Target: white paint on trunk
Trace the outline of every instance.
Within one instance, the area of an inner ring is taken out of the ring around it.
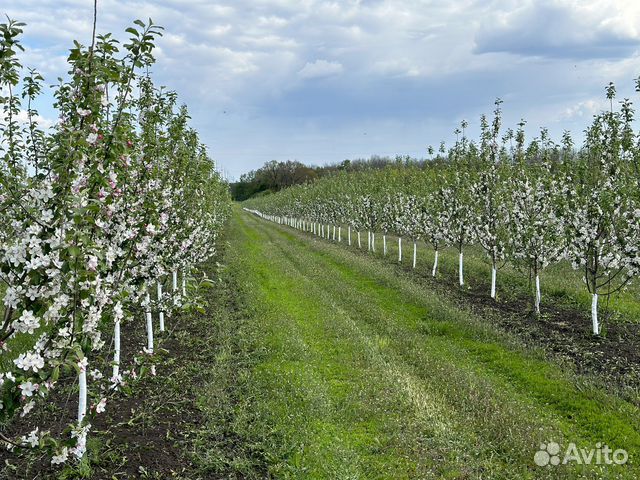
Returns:
[[[599,335],[600,331],[599,329],[598,314],[598,294],[594,293],[592,296],[592,303],[591,312],[592,318],[593,334]]]
[[[186,274],[185,270],[183,270],[182,275],[182,295],[185,296],[186,296]]]
[[[460,286],[463,286],[464,284],[463,269],[463,254],[461,251],[459,254],[459,282]]]
[[[177,271],[174,270],[172,273],[172,289],[174,292],[177,291],[178,287],[178,278]]]
[[[121,345],[120,326],[120,321],[119,319],[115,321],[114,330],[114,350],[113,363],[112,376],[114,377],[119,374],[120,358]]]
[[[358,248],[361,248],[361,238],[360,231],[358,231],[357,234],[357,238]]]
[[[338,242],[341,243],[341,226],[339,226],[338,229]]]
[[[535,309],[536,313],[540,313],[541,294],[540,287],[540,279],[538,274],[536,274],[535,281]]]
[[[383,255],[386,256],[387,252],[386,238],[386,234],[383,234]]]
[[[432,277],[436,277],[437,272],[438,262],[439,251],[436,248],[434,255],[434,260],[432,272]]]
[[[398,262],[401,263],[402,259],[402,238],[400,237],[398,237]]]
[[[417,243],[414,239],[413,246],[413,259],[412,268],[414,269],[416,268],[417,252]]]
[[[87,384],[86,369],[88,368],[88,364],[87,367],[81,369],[78,375],[79,390],[78,405],[78,409],[77,420],[80,425],[86,416],[87,404]]]
[[[152,319],[152,315],[150,305],[150,298],[148,292],[146,295],[146,304],[147,302],[146,311],[147,337],[147,348],[149,351],[149,353],[153,353],[154,345],[153,326]]]
[[[164,332],[165,331],[164,312],[161,306],[159,306],[159,326],[160,332]],[[158,280],[157,285],[157,293],[158,301],[161,302],[163,293],[162,290],[162,285]]]
[[[372,250],[371,241],[371,231],[367,231],[368,235],[368,251],[370,251]]]
[[[372,243],[372,251],[375,252],[375,234],[373,231],[371,235]]]
[[[491,298],[495,300],[496,296],[496,279],[497,271],[495,265],[493,265],[492,268],[492,272],[491,291]]]
[[[336,239],[336,227],[337,226],[333,225],[333,241],[337,240]]]
[[[352,227],[348,226],[348,245],[351,246],[351,228]]]

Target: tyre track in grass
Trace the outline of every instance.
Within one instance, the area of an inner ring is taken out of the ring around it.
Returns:
[[[285,473],[315,472],[318,478],[533,478],[587,476],[635,478],[629,467],[541,469],[533,465],[533,455],[543,440],[570,441],[594,449],[595,440],[630,449],[632,457],[638,444],[637,409],[600,391],[580,389],[549,363],[510,346],[500,335],[435,295],[420,290],[419,286],[378,262],[245,214],[236,213],[239,248],[245,249],[245,265],[254,272],[257,303],[266,308],[268,343],[281,349],[261,371],[267,377],[306,375],[289,392],[298,396],[305,414],[298,420],[303,429],[289,431],[291,443],[328,439],[309,426],[315,423],[304,415],[314,415],[336,439],[338,449],[322,445],[280,459]],[[284,396],[268,407],[285,411],[291,407]],[[358,427],[354,419],[368,418],[367,428]],[[266,391],[278,385],[278,381],[261,385]],[[353,468],[346,468],[341,461],[348,459]],[[279,420],[277,416],[270,419],[276,425]]]

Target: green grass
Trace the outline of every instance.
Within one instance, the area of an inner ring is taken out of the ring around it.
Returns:
[[[573,269],[568,261],[561,261],[546,268],[541,274],[542,304],[560,304],[570,306],[576,306],[584,311],[585,315],[590,314],[591,297],[584,284],[581,271]],[[612,314],[611,320],[636,323],[640,321],[640,285],[636,282],[630,284],[623,290],[611,295],[609,302],[603,297],[600,304],[601,311]],[[483,286],[489,296],[491,273],[490,261],[483,249],[477,246],[464,246],[464,276],[467,284]],[[528,297],[532,304],[533,288],[529,283],[528,274],[507,263],[498,271],[497,282],[498,295],[509,297]],[[458,273],[458,250],[452,246],[440,250],[438,272],[441,277],[457,283]],[[433,264],[433,251],[431,246],[419,240],[417,251],[417,272],[430,275]],[[387,234],[387,256],[390,261],[396,261],[398,257],[397,236]],[[403,250],[403,264],[411,265],[413,244],[410,239],[404,238],[402,246]],[[378,232],[376,236],[376,254],[382,257],[382,234]],[[367,250],[366,238],[367,234],[365,230],[362,234],[362,249]],[[352,230],[352,248],[357,248],[356,235]],[[343,243],[346,247],[346,227],[343,227]]]
[[[599,467],[563,466],[544,468],[534,466],[533,456],[542,442],[576,443],[580,447],[595,448],[596,441],[628,450],[632,461],[640,450],[640,418],[636,407],[567,372],[492,327],[490,319],[476,317],[435,292],[426,291],[408,274],[400,274],[390,263],[356,254],[348,249],[261,220],[236,210],[229,234],[233,247],[227,259],[227,272],[239,285],[238,300],[246,315],[230,336],[235,347],[216,357],[212,371],[234,372],[232,381],[217,373],[203,386],[202,405],[216,434],[237,439],[243,453],[228,456],[203,433],[196,452],[200,468],[228,477],[274,478],[572,478],[577,477],[638,478],[636,465]],[[481,267],[482,260],[468,260],[468,272]]]

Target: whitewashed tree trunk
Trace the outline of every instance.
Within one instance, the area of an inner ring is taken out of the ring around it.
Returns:
[[[495,300],[496,298],[496,282],[497,270],[495,264],[493,264],[492,266],[492,270],[491,291],[491,298]]]
[[[177,271],[174,270],[172,273],[172,288],[173,292],[176,292],[178,288],[178,276]]]
[[[593,335],[599,335],[600,331],[599,323],[598,318],[598,293],[594,293],[592,296],[592,306],[591,311],[593,331]]]
[[[535,311],[538,315],[540,312],[541,295],[540,286],[540,279],[538,274],[536,274],[535,281]]]
[[[387,252],[386,238],[386,234],[383,234],[383,256],[386,256]]]
[[[338,229],[338,242],[341,243],[341,226],[339,226]]]
[[[351,246],[351,228],[352,227],[348,226],[348,245]]]
[[[437,272],[439,251],[436,249],[435,248],[434,259],[434,260],[432,272],[432,277],[436,277]]]
[[[416,268],[417,254],[417,243],[414,239],[413,244],[413,259],[412,268],[414,269]]]
[[[182,275],[182,295],[185,296],[186,296],[186,272],[187,271],[183,270]]]
[[[371,235],[372,251],[374,252],[376,251],[375,246],[375,234],[373,231]]]
[[[165,330],[165,323],[164,312],[161,305],[159,305],[159,326],[160,332],[164,332]],[[163,293],[162,290],[162,285],[160,281],[158,281],[157,284],[157,297],[159,302],[161,302]]]
[[[336,227],[337,226],[333,225],[333,230],[332,234],[333,233],[332,237],[333,241],[336,241]]]
[[[361,238],[360,231],[358,231],[357,234],[357,238],[358,248],[361,248]]]
[[[371,231],[368,230],[367,232],[368,234],[368,251],[371,251],[372,247],[371,246]]]
[[[80,425],[82,423],[86,415],[87,405],[87,381],[86,372],[88,365],[81,369],[78,375],[79,390],[78,405],[78,409],[77,420]]]
[[[152,316],[150,304],[150,298],[148,292],[146,295],[146,312],[147,334],[147,348],[151,354],[152,352],[153,354],[154,344],[153,325],[152,320]]]
[[[460,286],[463,286],[464,284],[463,269],[463,253],[464,252],[460,251],[459,256],[459,282]]]
[[[114,350],[113,361],[112,376],[115,377],[119,374],[120,358],[121,346],[120,323],[119,318],[114,325]]]
[[[398,237],[398,262],[401,263],[402,261],[402,238],[400,237]]]

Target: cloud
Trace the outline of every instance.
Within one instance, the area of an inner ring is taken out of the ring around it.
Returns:
[[[420,154],[425,145],[451,139],[453,130],[463,117],[475,125],[481,112],[491,112],[494,98],[505,99],[505,128],[524,117],[533,132],[545,124],[556,134],[567,128],[579,133],[585,128],[609,81],[616,81],[621,97],[637,98],[631,80],[637,76],[640,57],[640,2],[629,0],[353,0],[340,1],[312,0],[99,0],[98,32],[112,32],[121,40],[127,40],[123,30],[137,18],[150,18],[167,29],[159,42],[153,73],[157,82],[177,91],[181,100],[189,106],[195,126],[215,158],[236,176],[272,158],[290,158],[317,163],[379,153]],[[67,74],[65,59],[74,38],[86,45],[90,42],[92,10],[87,0],[3,0],[3,13],[26,23],[23,64],[41,69],[49,85]],[[56,119],[56,112],[44,107],[47,101],[37,104],[42,116]]]
[[[640,34],[636,27],[640,21],[640,12],[633,2],[612,2],[539,0],[525,2],[518,7],[495,12],[492,16],[493,21],[488,21],[480,29],[475,38],[475,53],[502,52],[525,56],[555,57],[567,59],[620,58],[630,55],[640,47]]]
[[[309,79],[326,77],[340,75],[344,69],[341,63],[324,60],[317,60],[313,62],[307,62],[303,68],[298,73],[299,76],[304,79]]]

